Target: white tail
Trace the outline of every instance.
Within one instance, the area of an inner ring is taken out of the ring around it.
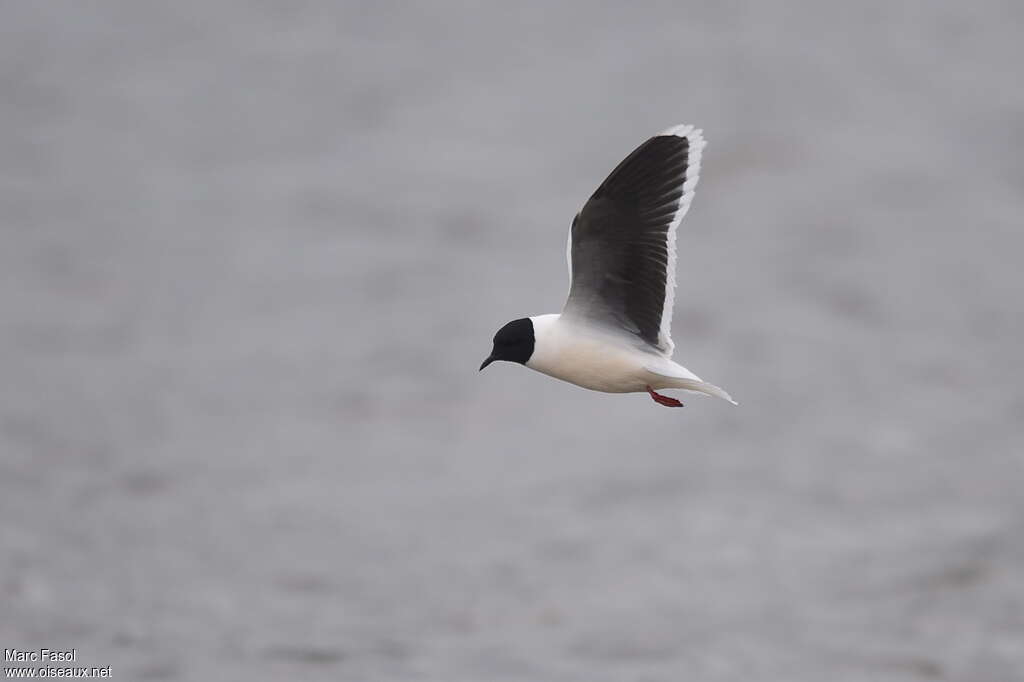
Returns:
[[[702,393],[728,401],[734,405],[739,405],[725,390],[712,384],[702,381],[689,379],[677,378],[675,386],[683,389]]]
[[[728,401],[734,405],[739,405],[724,389],[703,381],[688,369],[674,362],[669,361],[669,366],[648,366],[644,368],[650,372],[671,380],[671,385],[665,387],[677,388],[702,393]]]

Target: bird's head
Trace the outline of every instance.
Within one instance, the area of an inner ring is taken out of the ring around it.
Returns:
[[[510,322],[503,326],[494,336],[492,351],[480,366],[480,371],[495,361],[507,361],[525,364],[530,358],[534,352],[535,338],[533,322],[530,318],[522,318]]]

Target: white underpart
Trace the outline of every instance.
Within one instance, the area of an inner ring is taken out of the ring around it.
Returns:
[[[534,328],[535,342],[533,354],[526,363],[527,367],[556,378],[593,390],[612,393],[643,392],[649,387],[653,389],[677,388],[710,395],[734,402],[724,390],[705,382],[688,370],[660,353],[649,351],[624,337],[575,321],[566,320],[556,313],[531,317]]]

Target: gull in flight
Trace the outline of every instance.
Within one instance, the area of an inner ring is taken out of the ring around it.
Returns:
[[[668,407],[683,407],[679,400],[656,392],[660,389],[680,389],[712,395],[736,404],[725,390],[704,381],[672,359],[674,346],[671,335],[676,263],[676,231],[694,196],[705,142],[700,129],[679,124],[649,139],[632,152],[606,178],[571,222],[567,252],[571,285],[562,313],[538,315],[510,321],[495,334],[491,353],[480,366],[480,371],[495,361],[511,361],[588,389],[611,393],[647,392],[655,402]]]

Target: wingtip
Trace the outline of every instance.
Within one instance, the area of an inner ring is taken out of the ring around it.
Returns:
[[[658,134],[657,137],[668,137],[670,136],[687,138],[692,145],[702,147],[707,143],[703,137],[703,130],[692,125],[688,124],[677,124],[666,129]]]

